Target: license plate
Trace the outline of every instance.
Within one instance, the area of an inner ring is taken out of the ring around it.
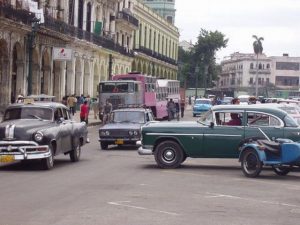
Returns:
[[[122,139],[117,139],[115,142],[115,144],[120,145],[124,144],[124,140]]]
[[[15,161],[15,157],[12,155],[1,155],[0,158],[0,163],[7,163],[14,162]]]

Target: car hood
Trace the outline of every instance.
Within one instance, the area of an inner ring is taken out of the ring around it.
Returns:
[[[100,130],[119,130],[123,129],[127,130],[132,129],[140,129],[140,127],[144,124],[136,123],[108,123],[110,124],[106,124],[99,129]]]
[[[21,120],[15,120],[5,121],[0,123],[0,137],[1,141],[5,136],[6,127],[9,125],[10,127],[14,127],[13,132],[13,138],[17,140],[31,140],[32,138],[32,134],[37,131],[49,128],[53,122],[51,121],[42,121],[34,119],[23,119]]]

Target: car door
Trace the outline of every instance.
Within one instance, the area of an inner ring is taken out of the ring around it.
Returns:
[[[244,138],[244,122],[243,124],[244,111],[239,110],[237,111],[222,111],[214,112],[213,125],[205,129],[203,135],[203,153],[205,157],[230,158],[234,158],[238,157],[238,148],[240,143]],[[230,121],[230,113],[237,113],[241,121],[240,125],[230,125],[226,124]]]
[[[68,110],[64,108],[62,108],[62,114],[64,119],[62,123],[62,132],[64,136],[62,152],[66,152],[72,149],[72,140],[74,135],[74,131],[73,127],[74,125],[71,119],[70,114]]]
[[[256,137],[266,138],[265,136],[266,134],[269,139],[282,138],[284,137],[284,125],[283,121],[279,118],[273,115],[257,111],[248,111],[246,114],[245,123],[246,121],[245,132],[245,138],[249,138]]]
[[[57,127],[58,129],[57,136],[56,134],[57,145],[59,149],[60,152],[65,152],[70,150],[71,149],[70,140],[68,139],[70,135],[69,132],[70,122],[67,121],[69,120],[65,120],[64,117],[63,113],[62,108],[59,107],[55,109],[55,113],[54,114],[55,120],[58,125]]]

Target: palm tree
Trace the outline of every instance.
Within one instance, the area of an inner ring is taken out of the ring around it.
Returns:
[[[255,81],[256,87],[256,98],[258,95],[258,55],[261,54],[262,54],[263,50],[262,41],[265,39],[262,37],[258,37],[255,35],[251,36],[256,40],[253,42],[253,46],[254,52],[256,55],[256,77]]]

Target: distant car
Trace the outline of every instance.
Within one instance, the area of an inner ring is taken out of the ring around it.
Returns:
[[[273,107],[263,107],[254,103],[253,105],[222,105],[214,106],[204,115],[197,121],[184,121],[152,123],[147,124],[142,127],[142,145],[138,150],[139,155],[153,155],[158,166],[162,168],[177,168],[184,162],[187,157],[198,158],[239,158],[239,149],[247,139],[265,139],[267,134],[269,139],[283,138],[290,139],[294,141],[300,141],[300,128],[294,119],[284,111]],[[230,124],[233,114],[236,114],[241,121],[240,125]]]
[[[72,162],[77,162],[80,158],[81,152],[81,148],[88,140],[87,135],[88,133],[86,124],[72,121],[68,108],[61,103],[49,102],[31,102],[28,104],[21,103],[9,105],[4,113],[3,120],[0,124],[0,162],[9,162],[29,160],[41,160],[41,164],[44,169],[51,169],[54,164],[54,156],[62,153],[69,155]]]
[[[222,101],[223,106],[224,105],[231,104],[233,97],[224,97]]]
[[[248,105],[250,96],[248,95],[241,95],[239,96],[238,97],[239,101],[240,99],[240,104],[243,105]]]
[[[149,122],[154,121],[154,118],[151,110],[143,108],[125,108],[121,109],[117,109],[112,112],[111,118],[110,122],[106,124],[99,129],[99,139],[101,150],[107,150],[109,145],[116,145],[120,146],[125,145],[136,145],[136,141],[140,141],[141,137],[141,126]]]
[[[297,104],[291,103],[286,103],[282,102],[280,103],[270,103],[262,104],[262,107],[273,107],[278,108],[288,113],[291,117],[295,119],[298,124],[300,125],[300,108]]]
[[[194,101],[193,110],[193,117],[194,117],[201,114],[202,113],[208,111],[212,107],[212,103],[211,99],[199,98]]]

